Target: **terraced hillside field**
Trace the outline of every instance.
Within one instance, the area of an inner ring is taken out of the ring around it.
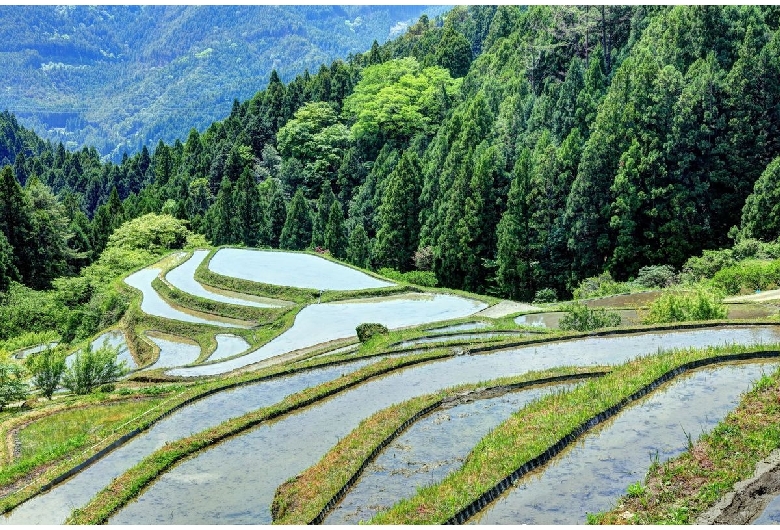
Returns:
[[[576,524],[611,508],[624,492],[640,487],[646,472],[687,451],[699,435],[714,428],[758,380],[777,382],[780,332],[768,306],[740,313],[735,305],[727,321],[650,327],[637,323],[651,295],[590,302],[625,311],[620,327],[585,334],[556,330],[556,307],[517,306],[494,298],[394,282],[315,254],[225,248],[173,253],[157,263],[128,275],[123,282],[135,298],[119,325],[92,338],[115,345],[131,371],[106,397],[77,402],[64,394],[2,424],[8,469],[15,469],[31,430],[58,425],[74,407],[87,412],[124,403],[136,404],[86,445],[35,464],[0,483],[5,524],[115,523],[120,524],[407,523],[446,522]],[[354,330],[361,323],[380,323],[390,330],[360,343]]]

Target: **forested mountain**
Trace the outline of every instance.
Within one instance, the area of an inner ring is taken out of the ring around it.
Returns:
[[[183,138],[191,126],[200,129],[228,115],[233,99],[247,99],[265,84],[273,68],[284,81],[309,68],[368,49],[374,40],[381,42],[399,34],[423,13],[438,14],[446,8],[437,6],[7,6],[0,6],[0,76],[4,81],[0,96],[0,110],[9,109],[20,121],[50,139],[63,141],[70,149],[89,145],[118,161],[124,151],[137,152],[142,145]]]
[[[440,285],[530,301],[540,289],[553,289],[559,298],[567,297],[582,279],[608,271],[617,279],[631,278],[642,266],[663,264],[678,268],[703,250],[728,246],[740,238],[777,239],[780,221],[776,198],[780,171],[780,11],[777,7],[549,6],[457,7],[440,20],[423,17],[399,38],[285,82],[273,70],[266,88],[244,102],[234,102],[230,117],[201,131],[193,127],[185,141],[149,146],[118,164],[102,163],[94,148],[70,152],[61,145],[45,146],[4,115],[4,131],[13,130],[13,153],[5,155],[13,166],[3,171],[4,220],[26,215],[30,222],[1,221],[7,276],[40,286],[90,260],[122,221],[150,212],[173,214],[217,245],[240,244],[297,249],[320,247],[363,267],[432,271]],[[48,245],[58,269],[30,270],[24,243],[51,224],[64,246]],[[24,235],[12,227],[30,225]],[[60,197],[52,202],[47,185]]]

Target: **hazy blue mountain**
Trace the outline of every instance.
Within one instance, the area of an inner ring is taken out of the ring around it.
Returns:
[[[70,148],[92,144],[102,153],[120,157],[123,151],[135,151],[143,144],[153,145],[159,140],[184,139],[190,127],[203,128],[228,114],[234,99],[245,100],[266,85],[272,68],[286,81],[307,68],[313,73],[324,63],[367,50],[375,39],[380,43],[400,34],[423,13],[434,15],[446,10],[440,6],[243,6],[0,6],[0,79],[0,110],[7,109],[16,114],[21,122],[48,139],[61,140]]]

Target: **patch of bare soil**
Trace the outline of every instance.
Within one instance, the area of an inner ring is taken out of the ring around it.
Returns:
[[[733,491],[727,494],[716,504],[697,519],[696,524],[718,524],[741,525],[749,524],[763,512],[771,500],[780,493],[780,449],[776,449],[768,457],[757,464],[753,477],[735,484]]]

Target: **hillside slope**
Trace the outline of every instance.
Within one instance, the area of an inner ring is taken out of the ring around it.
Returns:
[[[202,129],[229,113],[233,99],[246,99],[266,85],[272,68],[286,81],[307,68],[313,70],[337,58],[368,50],[374,40],[382,42],[402,32],[424,12],[436,15],[446,8],[417,6],[1,6],[0,11],[0,76],[4,81],[0,96],[0,109],[15,113],[21,123],[49,139],[60,140],[69,148],[90,145],[118,160],[124,150],[135,152],[145,143],[153,146],[160,138],[168,142],[184,137],[191,127]]]

